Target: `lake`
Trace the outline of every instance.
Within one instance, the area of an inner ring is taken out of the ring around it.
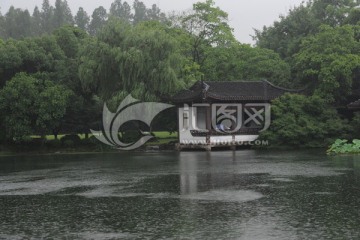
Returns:
[[[0,239],[198,239],[250,239],[263,240],[282,239],[286,240],[299,239],[360,239],[360,156],[327,157],[321,150],[313,151],[252,151],[248,150],[234,152],[126,153],[0,157]]]

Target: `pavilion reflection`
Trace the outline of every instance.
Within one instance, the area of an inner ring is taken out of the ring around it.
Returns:
[[[220,152],[216,153],[212,152],[182,152],[181,154],[179,166],[180,170],[180,191],[181,195],[186,195],[222,188],[230,188],[238,185],[239,176],[235,170],[240,161],[237,162],[237,157],[239,157],[236,152]]]

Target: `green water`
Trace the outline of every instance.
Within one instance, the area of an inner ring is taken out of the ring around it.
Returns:
[[[263,240],[282,239],[286,240],[299,239],[360,239],[360,156],[328,157],[320,151],[310,152],[269,152],[239,151],[237,152],[215,152],[153,153],[125,153],[113,154],[11,157],[0,157],[0,239],[255,239]]]

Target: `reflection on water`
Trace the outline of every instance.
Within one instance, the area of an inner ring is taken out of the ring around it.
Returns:
[[[198,165],[203,160],[206,160],[208,166],[217,165],[212,160],[212,153],[208,152],[205,155],[205,159],[203,154],[185,153],[181,153],[180,160],[180,179],[181,197],[182,199],[197,200],[212,201],[235,202],[242,202],[254,200],[262,197],[262,194],[247,190],[225,189],[225,186],[234,187],[234,174],[225,175],[217,172],[210,171],[203,175],[198,166]],[[236,160],[235,151],[229,159],[234,164]],[[252,152],[248,152],[249,157]],[[214,189],[223,189],[221,190],[211,190]],[[215,186],[219,186],[219,188],[213,187]],[[215,170],[219,170],[218,168],[214,169]],[[198,189],[199,186],[202,189]]]
[[[180,179],[181,186],[180,184],[181,190],[181,194],[184,195],[188,194],[197,193],[198,191],[197,187],[198,185],[198,177],[197,179],[198,171],[198,159],[189,157],[182,157],[184,158],[180,158]]]
[[[154,154],[134,153],[87,155],[8,157],[0,158],[0,239],[56,238],[83,239],[142,239],[146,238],[201,239],[360,239],[360,188],[360,156],[330,157],[314,152],[269,152],[239,151],[237,152],[191,152]]]

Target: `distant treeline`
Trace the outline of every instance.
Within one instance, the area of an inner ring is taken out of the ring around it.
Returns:
[[[17,39],[28,37],[40,36],[45,33],[51,34],[56,29],[62,26],[67,25],[76,26],[94,36],[106,23],[109,18],[115,17],[132,24],[136,24],[143,21],[166,21],[166,15],[164,15],[155,3],[149,8],[141,1],[135,0],[132,5],[131,5],[125,1],[117,0],[113,2],[109,11],[101,6],[95,9],[91,16],[81,7],[80,7],[74,16],[66,0],[55,0],[55,6],[50,5],[49,0],[44,0],[41,8],[36,6],[31,14],[27,9],[16,8],[12,6],[10,8],[2,17],[0,13],[0,37],[4,39],[12,38]]]

